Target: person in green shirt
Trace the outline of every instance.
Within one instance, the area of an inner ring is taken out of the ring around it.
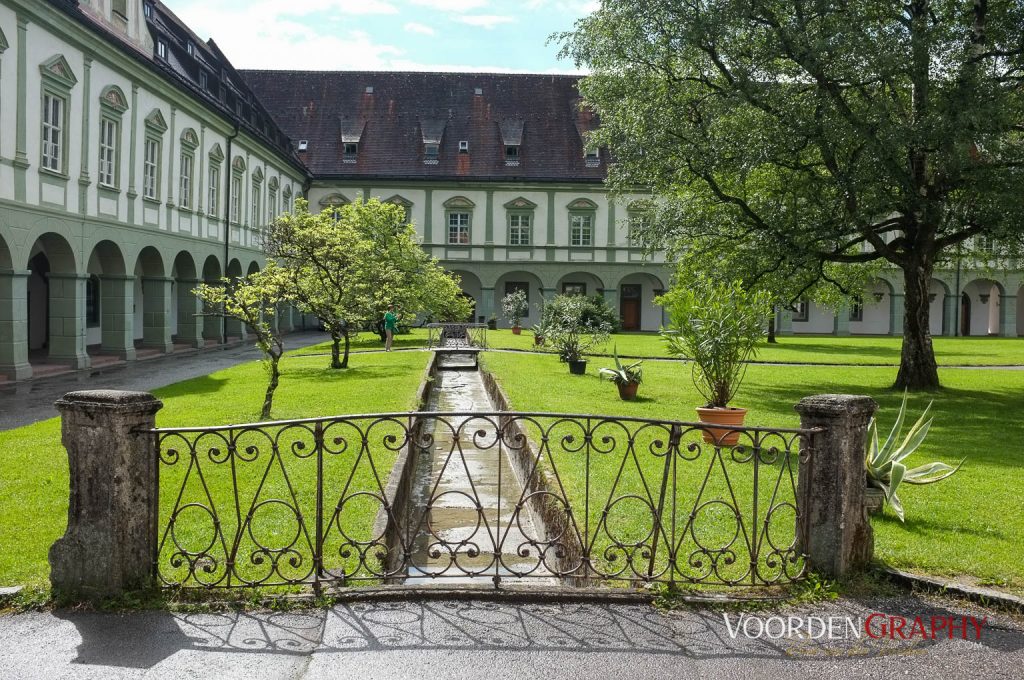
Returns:
[[[388,306],[387,311],[384,316],[384,328],[386,336],[385,351],[391,351],[394,333],[396,329],[399,317],[395,312],[395,308],[393,304]]]

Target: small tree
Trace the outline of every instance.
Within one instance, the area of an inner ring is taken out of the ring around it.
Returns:
[[[260,418],[270,419],[274,394],[278,386],[280,377],[279,363],[284,351],[283,343],[275,324],[271,323],[279,303],[288,301],[289,280],[286,272],[269,260],[265,269],[236,280],[222,279],[221,285],[201,284],[192,292],[211,308],[222,310],[217,314],[237,320],[247,325],[255,336],[257,345],[264,355],[268,374],[268,381]]]
[[[548,340],[554,346],[562,361],[579,361],[585,353],[594,347],[605,343],[611,330],[608,322],[588,314],[590,303],[584,296],[568,295],[560,295],[555,297],[546,304],[544,310],[544,326]]]
[[[504,296],[502,300],[502,308],[505,319],[511,324],[513,328],[519,328],[521,320],[528,312],[529,308],[526,291],[520,289],[516,289]]]

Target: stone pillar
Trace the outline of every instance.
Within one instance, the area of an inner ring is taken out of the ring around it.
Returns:
[[[177,341],[198,348],[204,347],[204,319],[201,315],[203,310],[202,301],[191,291],[199,285],[199,280],[178,278],[177,283],[176,299],[177,311]]]
[[[1016,314],[1017,308],[1017,295],[1000,295],[999,323],[999,335],[1002,337],[1016,337],[1017,333],[1017,318]]]
[[[834,323],[833,334],[842,337],[850,335],[850,308],[844,304],[836,312],[834,319]]]
[[[142,281],[143,297],[143,347],[154,347],[165,353],[171,353],[173,349],[172,335],[170,322],[171,286],[173,279],[164,277],[144,277]]]
[[[127,361],[135,360],[136,356],[134,341],[134,277],[121,275],[103,275],[101,279],[101,351],[113,353]]]
[[[99,390],[68,393],[56,403],[62,417],[62,440],[69,457],[70,489],[67,531],[50,548],[51,583],[55,592],[74,599],[96,599],[118,595],[126,591],[147,588],[153,584],[153,561],[157,546],[157,448],[155,435],[143,431],[155,427],[155,415],[163,404],[148,393]]]
[[[32,369],[28,359],[27,316],[27,284],[30,271],[2,271],[0,275],[0,374],[4,375],[10,380],[23,380],[32,377]]]
[[[88,368],[91,364],[86,348],[86,285],[88,275],[49,273],[48,277],[49,283],[49,360],[68,364],[75,369]]]
[[[802,446],[809,451],[800,458],[797,498],[798,516],[797,536],[800,549],[807,554],[810,567],[829,578],[840,578],[869,562],[873,553],[873,535],[864,504],[864,496],[867,483],[864,465],[864,456],[868,424],[878,405],[871,397],[847,395],[818,395],[805,398],[795,406],[801,417],[801,429],[821,428],[821,432],[803,436]]]
[[[955,326],[957,311],[957,306],[959,303],[959,295],[944,295],[942,330],[942,335],[951,337],[956,334]]]
[[[202,333],[204,341],[213,340],[218,344],[223,344],[225,341],[224,332],[224,319],[214,307],[205,303],[201,303],[201,309],[203,314],[202,321]]]
[[[899,336],[903,335],[905,311],[904,308],[904,295],[900,293],[892,293],[890,296],[890,324],[889,335],[895,336]]]
[[[777,335],[784,336],[793,335],[793,311],[789,309],[780,309],[778,316]]]

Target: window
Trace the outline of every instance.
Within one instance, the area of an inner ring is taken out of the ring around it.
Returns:
[[[469,153],[469,141],[464,140],[459,142],[459,153]]]
[[[209,169],[208,200],[207,199],[208,213],[211,217],[219,214],[219,178],[220,170],[219,166],[211,165]]]
[[[343,149],[343,163],[354,163],[357,161],[358,153],[358,143],[352,142],[345,142]]]
[[[506,166],[519,166],[519,145],[505,145],[505,162]]]
[[[157,57],[163,60],[167,60],[167,45],[165,41],[161,39],[158,39],[157,44]]]
[[[190,152],[183,151],[180,156],[179,208],[189,210],[192,208],[192,190],[193,186],[192,182],[194,158]]]
[[[566,295],[578,295],[585,296],[587,293],[587,287],[585,283],[565,282],[562,286],[562,293]]]
[[[849,320],[855,322],[859,322],[863,321],[863,302],[862,297],[858,296],[853,298],[849,312]]]
[[[509,231],[508,244],[511,246],[527,246],[531,245],[531,214],[509,214]]]
[[[45,92],[43,102],[42,141],[42,168],[56,172],[63,172],[64,124],[64,115],[66,100],[58,96]]]
[[[188,41],[186,45],[186,50],[188,55],[190,56],[194,56],[195,52],[195,45],[190,41]]]
[[[806,300],[801,300],[796,303],[794,308],[792,320],[795,322],[805,322],[809,320],[809,302]]]
[[[200,70],[199,77],[199,86],[204,92],[208,90],[208,76],[206,72]]]
[[[455,244],[464,245],[470,243],[470,213],[466,212],[450,212],[448,215],[448,244]]]
[[[262,223],[261,214],[261,188],[258,183],[254,183],[252,187],[251,208],[251,226],[256,227]]]
[[[145,17],[150,18],[152,15],[152,7],[151,3],[147,2],[143,5],[144,9],[144,13]]]
[[[439,144],[435,143],[428,143],[424,145],[424,158],[426,163],[437,163],[439,155]]]
[[[86,315],[87,327],[93,328],[101,326],[100,285],[100,279],[95,275],[90,275],[86,282]]]
[[[292,196],[290,187],[286,187],[284,191],[284,199],[283,212],[291,214],[293,205],[291,200]]]
[[[99,159],[99,185],[113,188],[116,187],[117,179],[116,175],[117,165],[117,143],[118,123],[108,118],[102,118],[100,124]]]
[[[230,218],[233,223],[239,223],[242,203],[242,180],[241,175],[232,175],[231,186],[231,209]]]
[[[529,304],[529,282],[511,281],[505,282],[505,296],[520,290],[526,295],[526,300],[528,306]]]
[[[598,149],[589,149],[585,151],[585,163],[586,167],[598,167],[600,164],[600,155]]]
[[[143,198],[154,200],[159,200],[159,178],[160,156],[160,142],[152,138],[147,138],[145,142],[144,154],[143,177]]]
[[[577,247],[589,247],[593,245],[593,215],[587,214],[572,214],[570,220],[570,245]]]

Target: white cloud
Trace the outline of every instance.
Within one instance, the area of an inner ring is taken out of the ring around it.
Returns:
[[[457,17],[456,21],[472,26],[481,27],[490,30],[501,24],[512,23],[516,21],[515,17],[504,15],[466,15]]]
[[[424,24],[413,22],[408,22],[403,27],[406,32],[415,33],[431,36],[435,35],[435,30],[431,27]]]
[[[478,9],[488,5],[488,0],[411,0],[412,4],[417,5],[444,12],[463,12]]]

